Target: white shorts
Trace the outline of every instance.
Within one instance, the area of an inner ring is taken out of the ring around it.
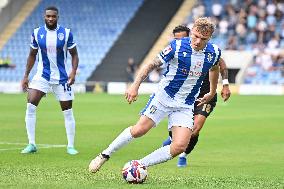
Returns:
[[[158,101],[154,93],[150,98],[145,108],[141,111],[141,115],[144,115],[151,119],[155,122],[156,126],[161,120],[167,116],[168,116],[168,122],[169,120],[168,126],[168,130],[170,130],[174,126],[186,127],[192,130],[193,128],[193,110],[194,106],[187,108],[172,107],[168,107],[162,104]]]
[[[71,86],[70,87],[67,83],[61,84],[50,84],[46,79],[42,78],[38,79],[39,78],[33,78],[30,83],[29,86],[29,88],[34,89],[36,89],[45,93],[52,92],[55,94],[57,100],[60,101],[67,101],[74,100],[74,93]]]

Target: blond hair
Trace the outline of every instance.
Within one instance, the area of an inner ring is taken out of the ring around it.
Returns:
[[[216,27],[214,22],[208,17],[201,17],[197,19],[196,19],[194,23],[193,28],[197,28],[195,29],[202,34],[206,34],[204,35],[210,34],[210,35],[214,32],[215,28]]]

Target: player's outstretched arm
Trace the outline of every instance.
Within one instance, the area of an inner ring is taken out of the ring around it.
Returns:
[[[30,48],[30,50],[27,60],[26,68],[23,79],[22,78],[21,84],[23,91],[27,91],[28,87],[28,81],[29,83],[28,77],[32,68],[33,68],[36,58],[36,57],[38,50],[39,49],[36,49]]]
[[[196,106],[200,106],[207,103],[213,98],[216,93],[218,81],[219,73],[219,65],[215,65],[217,66],[214,66],[210,69],[209,74],[210,88],[210,92],[206,94],[201,98],[197,99],[197,101],[201,102]]]
[[[230,98],[231,92],[229,87],[228,76],[228,70],[225,62],[223,58],[220,58],[219,64],[220,68],[220,73],[222,78],[223,86],[222,90],[221,91],[221,95],[224,101],[226,101]]]
[[[162,64],[161,60],[157,57],[152,61],[150,62],[145,64],[139,69],[134,81],[131,85],[126,91],[125,93],[125,97],[129,104],[137,100],[138,94],[138,90],[140,86],[141,83],[147,78],[148,74],[156,68],[162,65]]]
[[[75,80],[75,78],[79,62],[79,59],[77,50],[76,46],[71,49],[69,49],[69,52],[72,58],[72,69],[69,75],[68,80],[68,84],[70,85],[74,84]]]

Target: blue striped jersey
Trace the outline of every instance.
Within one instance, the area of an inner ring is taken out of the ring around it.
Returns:
[[[59,84],[66,83],[68,79],[68,75],[66,70],[67,54],[68,49],[71,49],[77,45],[73,40],[73,36],[69,29],[62,27],[58,25],[55,30],[50,30],[45,26],[39,27],[34,30],[31,36],[31,40],[30,47],[34,49],[38,49],[38,63],[36,75],[35,74],[34,78],[38,78],[42,77],[46,79],[50,83],[55,84]]]
[[[206,47],[202,50],[196,52],[191,46],[191,40],[189,37],[185,37],[178,40],[174,40],[157,56],[161,61],[167,68],[159,84],[156,94],[161,103],[168,106],[177,107],[187,107],[193,104],[198,96],[204,78],[212,66],[217,65],[221,56],[221,51],[217,45],[211,43],[207,43]]]

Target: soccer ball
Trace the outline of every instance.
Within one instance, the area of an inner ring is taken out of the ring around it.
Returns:
[[[142,183],[146,180],[148,173],[147,175],[147,170],[145,166],[141,164],[142,163],[138,160],[133,160],[125,164],[122,170],[122,174],[124,179],[129,183],[134,184],[138,184]]]

